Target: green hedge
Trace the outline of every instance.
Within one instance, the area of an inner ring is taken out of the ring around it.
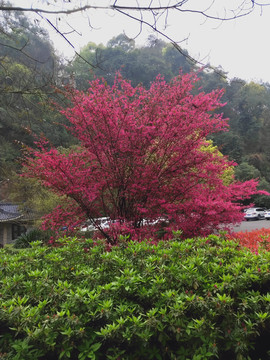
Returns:
[[[39,242],[32,243],[30,248],[18,250],[10,248],[0,249],[0,358],[5,360],[66,359],[139,359],[194,359],[270,359],[270,276],[269,267],[270,253],[263,251],[256,255],[245,249],[239,249],[237,243],[226,241],[213,235],[203,239],[189,239],[182,241],[159,242],[157,246],[148,242],[121,244],[108,252],[101,241],[97,244],[90,240],[63,239],[59,247],[42,246]]]

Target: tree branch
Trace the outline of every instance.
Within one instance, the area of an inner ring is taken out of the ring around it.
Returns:
[[[75,3],[72,8],[70,3],[66,4],[66,8],[49,10],[47,6],[62,3],[58,0],[54,2],[47,1],[46,7],[29,7],[13,6],[9,4],[1,4],[0,11],[7,12],[28,12],[35,13],[44,19],[73,49],[76,55],[94,68],[99,66],[91,64],[76,51],[74,46],[63,33],[47,16],[52,15],[58,16],[61,15],[66,16],[80,12],[87,12],[91,10],[107,10],[116,12],[121,14],[140,24],[140,29],[137,36],[141,33],[143,25],[149,27],[154,31],[171,42],[180,53],[191,61],[205,67],[205,64],[184,53],[179,44],[179,43],[166,34],[164,29],[160,29],[158,24],[165,15],[165,29],[168,23],[169,12],[178,12],[183,14],[187,13],[200,15],[206,19],[221,21],[229,21],[246,16],[253,12],[256,7],[261,7],[269,6],[270,2],[262,3],[251,0],[238,0],[234,9],[223,8],[222,15],[214,14],[215,8],[215,0],[214,0],[203,9],[187,8],[191,4],[190,0],[183,0],[179,1],[175,0],[158,0],[160,1],[150,0],[147,2],[139,0],[134,0],[133,3],[129,0],[123,1],[119,4],[118,0],[108,0],[107,5],[97,5],[92,0],[88,0],[88,4],[81,6]],[[146,20],[146,16],[151,13],[153,21]],[[219,73],[215,68],[207,66],[216,72]]]
[[[196,13],[204,16],[211,19],[218,20],[233,20],[237,18],[245,16],[249,14],[254,10],[255,6],[261,7],[269,6],[270,2],[262,4],[251,0],[246,0],[239,4],[237,8],[233,10],[229,10],[232,16],[227,16],[211,15],[207,13],[213,6],[208,7],[206,10],[186,9],[181,9],[190,1],[188,0],[177,1],[172,4],[161,5],[157,6],[152,5],[153,1],[149,0],[149,6],[141,6],[138,1],[136,6],[124,5],[118,5],[116,0],[110,3],[113,3],[104,6],[92,5],[87,5],[75,7],[71,9],[49,10],[44,8],[30,7],[23,7],[7,5],[0,5],[0,11],[15,12],[27,12],[48,14],[55,15],[69,15],[74,14],[78,12],[85,12],[89,10],[110,10],[114,11],[116,10],[126,14],[127,15],[126,11],[153,12],[158,12],[162,11],[175,10],[183,12]],[[226,9],[224,9],[226,15]],[[156,17],[159,14],[155,14]]]

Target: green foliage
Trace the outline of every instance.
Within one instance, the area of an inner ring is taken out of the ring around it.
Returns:
[[[27,235],[27,234],[23,233],[25,234],[21,234],[15,241],[14,244],[14,248],[18,248],[19,249],[31,247],[30,242],[29,244],[29,239]]]
[[[258,169],[257,169],[252,165],[251,165],[246,162],[242,162],[239,166],[236,167],[234,172],[235,174],[236,179],[240,181],[245,181],[258,178],[260,177],[260,173]]]
[[[212,235],[205,239],[175,240],[154,245],[147,241],[140,243],[127,243],[123,238],[118,247],[106,251],[104,243],[91,240],[63,239],[58,242],[56,247],[40,247],[39,242],[30,243],[32,247],[15,252],[10,248],[0,249],[1,294],[0,301],[0,351],[2,359],[80,359],[194,359],[267,359],[270,348],[268,340],[270,329],[270,276],[269,267],[270,253],[262,251],[257,255],[245,249],[240,249],[237,243]]]
[[[125,34],[119,34],[118,36],[114,37],[107,43],[107,47],[114,48],[121,48],[123,51],[127,52],[135,49],[135,40],[133,39],[128,38]]]
[[[270,197],[266,195],[256,195],[252,197],[253,202],[257,204],[256,205],[268,208],[269,210],[270,206]],[[270,184],[265,178],[261,178],[258,188],[258,189],[263,190],[270,192]]]
[[[254,82],[246,83],[240,79],[235,79],[224,84],[225,90],[224,100],[228,103],[223,107],[224,116],[229,118],[230,129],[227,133],[214,135],[213,140],[223,154],[228,155],[230,159],[236,161],[240,166],[235,169],[235,175],[239,180],[259,177],[262,184],[266,185],[265,189],[269,188],[270,184],[270,148],[269,144],[270,124],[269,118],[270,102],[270,93],[268,84],[255,84]],[[269,206],[269,200],[265,197],[256,197],[256,205]],[[203,81],[207,84],[208,78],[204,76]],[[216,81],[216,88],[218,83]]]
[[[9,197],[13,203],[22,204],[21,209],[23,213],[25,209],[30,209],[37,215],[37,219],[35,220],[34,224],[37,228],[41,223],[41,217],[46,214],[53,210],[57,205],[61,203],[62,199],[51,191],[42,186],[40,182],[34,179],[29,179],[19,175],[13,172],[9,178],[8,189]]]
[[[194,66],[188,59],[188,53],[184,51],[185,56],[175,49],[173,46],[155,38],[149,38],[148,44],[142,47],[135,47],[134,40],[127,38],[123,33],[110,40],[106,46],[89,43],[80,51],[81,58],[77,56],[70,66],[66,69],[74,76],[77,87],[82,90],[86,90],[89,86],[89,82],[94,76],[99,77],[104,77],[109,84],[113,85],[115,73],[120,70],[124,78],[129,79],[134,87],[140,83],[148,88],[155,78],[160,74],[168,81],[174,76],[178,75],[181,68],[184,73],[191,72]],[[87,59],[87,63],[82,59]],[[89,65],[92,64],[94,68]]]
[[[265,190],[269,192],[270,190],[270,183],[263,177],[262,176],[259,170],[255,166],[251,165],[247,162],[243,161],[240,165],[235,168],[235,177],[237,180],[244,181],[252,179],[260,179],[259,185],[258,188],[260,190]],[[266,195],[255,195],[251,197],[251,202],[254,203],[258,206],[267,207],[265,208],[270,208],[270,197]]]
[[[15,241],[13,247],[17,249],[30,248],[31,246],[31,242],[40,241],[43,243],[47,243],[51,235],[49,231],[45,231],[35,228],[33,228],[18,237]]]
[[[53,142],[59,145],[69,143],[70,138],[63,129],[59,130],[59,126],[54,123],[61,121],[61,117],[53,115],[49,105],[51,99],[55,96],[53,87],[57,81],[57,73],[60,69],[60,62],[55,53],[52,45],[46,32],[27,19],[23,13],[2,12],[2,16],[0,20],[0,41],[1,45],[0,50],[1,63],[0,74],[0,178],[10,178],[11,170],[18,171],[20,167],[15,159],[19,157],[22,143],[28,145],[33,145],[33,137],[29,135],[28,128],[34,132],[48,134],[48,138]],[[52,125],[54,129],[52,132]]]

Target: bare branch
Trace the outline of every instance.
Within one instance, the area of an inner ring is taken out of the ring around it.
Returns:
[[[76,55],[92,67],[95,68],[98,66],[92,64],[86,59],[79,54],[76,50],[74,46],[61,31],[57,29],[57,27],[49,20],[50,19],[44,18],[49,25],[62,37],[63,37],[66,42],[72,47]],[[42,18],[44,17],[40,14],[40,15]]]
[[[161,35],[169,41],[181,54],[182,55],[194,64],[200,65],[204,68],[207,68],[212,70],[224,78],[224,74],[214,67],[209,65],[210,64],[207,65],[196,59],[192,57],[183,50],[179,44],[180,42],[175,41],[170,37],[155,27],[155,23],[153,24],[150,23],[141,19],[135,17],[129,14],[127,16],[134,20],[140,21],[140,23],[145,25],[149,27],[157,33]],[[181,42],[182,42],[188,39],[183,39]],[[119,13],[123,12],[120,10],[118,10]]]
[[[16,47],[8,44],[0,43],[0,46],[6,47],[20,52],[25,56],[30,59],[41,64],[45,64],[47,61],[47,59],[43,61],[37,60],[39,59],[34,58],[30,55],[25,52],[24,49],[27,45],[28,44],[27,41],[24,45],[19,48],[20,47]]]
[[[67,15],[74,14],[78,12],[86,12],[89,10],[107,10],[120,11],[126,15],[128,11],[135,12],[139,11],[146,12],[150,12],[152,13],[157,12],[154,16],[158,16],[158,13],[170,10],[175,10],[183,12],[196,13],[204,16],[214,20],[233,20],[237,18],[245,16],[249,14],[254,10],[255,6],[261,7],[270,5],[270,3],[257,3],[251,0],[245,0],[240,4],[239,4],[235,10],[229,10],[233,14],[227,16],[225,10],[225,15],[222,16],[218,15],[212,15],[207,12],[211,10],[212,6],[207,7],[205,10],[190,9],[184,8],[184,5],[188,4],[189,0],[176,1],[171,4],[166,2],[166,4],[157,6],[153,4],[153,0],[149,0],[149,6],[141,6],[140,3],[135,3],[137,4],[133,6],[129,5],[118,5],[116,1],[112,1],[107,4],[103,6],[95,5],[90,5],[78,6],[71,9],[49,10],[45,8],[31,7],[24,7],[5,5],[0,5],[0,11],[15,12],[27,12],[48,14],[57,15]]]
[[[208,5],[203,8],[205,1],[201,0],[196,8],[192,8],[192,4],[191,0],[150,0],[146,1],[136,0],[99,0],[99,2],[92,0],[88,0],[84,6],[81,1],[64,3],[62,7],[52,9],[47,5],[56,6],[63,3],[59,0],[52,1],[48,0],[45,6],[36,7],[14,6],[1,2],[0,11],[5,12],[28,12],[37,14],[45,20],[72,48],[77,56],[81,58],[93,68],[99,67],[90,63],[79,54],[75,49],[75,47],[67,37],[67,33],[60,29],[57,18],[62,19],[61,15],[66,16],[80,12],[86,14],[89,20],[89,26],[92,28],[90,20],[89,11],[93,10],[100,11],[109,11],[118,13],[138,23],[139,25],[139,33],[135,38],[141,33],[144,25],[171,42],[179,52],[193,62],[203,66],[205,65],[184,53],[179,45],[179,42],[167,35],[165,31],[169,24],[169,16],[172,12],[182,14],[194,14],[206,19],[223,22],[237,19],[251,14],[257,8],[261,8],[270,5],[270,1],[263,3],[257,2],[253,0],[240,0],[236,1],[233,10],[225,7],[220,12],[216,8],[220,8],[220,4],[214,0],[206,1]],[[56,19],[55,25],[51,19],[50,15],[55,15]],[[151,14],[151,21],[148,19]],[[72,28],[73,32],[76,29]]]

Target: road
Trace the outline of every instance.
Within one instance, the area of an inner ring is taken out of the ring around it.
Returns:
[[[240,231],[251,231],[257,229],[265,228],[269,228],[270,230],[270,221],[268,220],[251,220],[249,221],[243,221],[240,225],[236,226],[233,227],[233,231],[237,232]]]

